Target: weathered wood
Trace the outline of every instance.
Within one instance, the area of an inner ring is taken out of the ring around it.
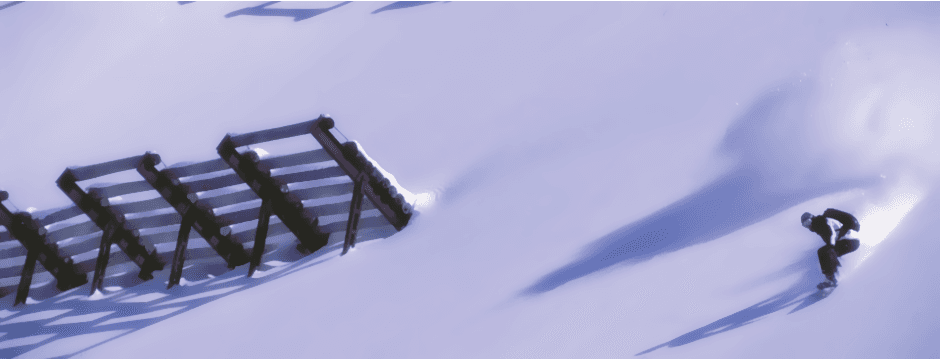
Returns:
[[[229,229],[225,227],[228,223],[223,223],[212,211],[210,207],[200,204],[196,194],[183,184],[168,170],[158,171],[155,167],[160,161],[159,156],[148,152],[138,166],[137,170],[177,212],[177,216],[189,217],[192,222],[189,226],[196,230],[206,241],[226,262],[230,269],[248,262],[248,255],[241,243],[231,238]]]
[[[184,166],[169,168],[165,170],[179,178],[187,177],[196,175],[209,173],[229,169],[229,165],[219,158],[214,160],[189,164]]]
[[[326,245],[330,234],[321,232],[318,228],[318,219],[304,210],[303,205],[298,197],[290,193],[285,182],[272,177],[268,168],[262,164],[260,158],[253,152],[242,154],[236,151],[237,143],[231,135],[227,135],[217,147],[218,154],[261,199],[270,201],[271,209],[299,240],[306,251],[313,252]],[[261,139],[266,141],[305,134],[300,130],[304,126],[297,127],[293,125],[281,128],[276,131],[262,131],[270,134],[261,135],[249,134],[237,136],[241,141],[254,141]]]
[[[101,239],[92,283],[89,295],[93,295],[96,290],[100,290],[103,286],[103,280],[110,256],[110,248],[118,226],[113,222],[107,224],[104,229]]]
[[[347,223],[346,233],[343,250],[341,255],[345,255],[350,248],[354,247],[358,228],[358,223],[360,218],[363,198],[363,185],[366,180],[366,177],[364,173],[360,173],[360,175],[356,177],[354,190],[349,209],[349,218]]]
[[[39,250],[31,250],[27,252],[26,259],[22,269],[21,277],[19,283],[15,300],[14,306],[21,304],[26,304],[35,268],[40,252]]]
[[[70,172],[73,174],[76,181],[83,181],[94,178],[123,171],[134,167],[140,160],[142,156],[133,156],[126,158],[120,159],[93,165],[69,168]]]
[[[4,205],[0,202],[0,225],[4,226],[13,238],[17,239],[26,251],[27,259],[33,258],[32,262],[27,260],[27,265],[32,265],[32,269],[21,271],[21,284],[26,285],[24,292],[28,292],[29,283],[37,261],[50,273],[56,278],[56,288],[62,291],[77,287],[87,283],[87,275],[79,271],[70,258],[59,253],[57,244],[47,240],[47,231],[41,223],[26,212],[13,213]]]
[[[180,228],[170,273],[167,289],[171,289],[174,285],[178,285],[181,279],[183,267],[185,260],[189,237],[192,227],[195,222],[195,211],[189,210],[194,213],[187,213],[183,218]]]
[[[298,136],[308,133],[310,128],[316,120],[313,120],[286,126],[244,134],[228,136],[231,140],[234,147],[239,147],[263,142],[267,142],[282,139]]]
[[[114,233],[111,239],[140,269],[138,277],[145,280],[153,279],[152,272],[156,270],[162,270],[165,265],[164,260],[157,255],[156,250],[148,251],[144,241],[140,238],[139,233],[125,219],[125,215],[117,209],[110,207],[107,201],[108,196],[107,189],[93,188],[87,193],[80,188],[76,182],[77,178],[72,169],[66,169],[56,182],[59,187],[97,226],[103,230],[110,224],[114,225]],[[141,162],[144,156],[136,156],[129,159],[110,162],[107,171],[114,172],[132,169]],[[106,188],[120,188],[114,193],[127,191],[136,192],[152,189],[146,181],[140,181],[110,186]],[[86,169],[93,166],[86,166],[78,169]],[[102,171],[91,171],[99,175]],[[135,158],[137,162],[129,161]],[[118,164],[126,167],[117,167]]]
[[[286,155],[263,159],[262,164],[272,168],[279,168],[321,162],[330,161],[334,160],[324,150],[320,149]]]
[[[338,164],[341,169],[351,178],[357,178],[362,172],[369,178],[363,186],[364,194],[392,225],[399,230],[406,226],[412,215],[410,205],[405,204],[400,194],[390,192],[395,188],[390,186],[387,179],[383,178],[380,172],[371,167],[359,151],[355,143],[351,142],[342,145],[329,130],[335,125],[333,119],[322,114],[311,127],[310,132],[313,136]]]
[[[252,251],[248,277],[251,277],[260,264],[261,258],[264,251],[270,217],[272,213],[272,203],[271,199],[264,198],[262,201],[259,211],[258,223],[255,235],[254,247]]]

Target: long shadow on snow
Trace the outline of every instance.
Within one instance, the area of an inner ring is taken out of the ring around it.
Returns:
[[[877,184],[877,178],[819,181],[808,183],[782,183],[777,177],[790,173],[815,173],[821,161],[804,163],[790,159],[792,147],[811,140],[796,127],[805,115],[810,92],[810,81],[801,80],[783,84],[759,97],[730,127],[721,145],[725,151],[740,158],[738,165],[727,174],[690,195],[642,219],[618,229],[590,244],[580,258],[544,276],[522,291],[521,295],[534,295],[550,291],[564,284],[616,265],[641,262],[660,254],[676,251],[689,246],[713,240],[768,218],[794,205],[827,194]]]
[[[2,5],[0,5],[0,10],[3,10],[18,4],[24,3],[24,1],[13,1]]]
[[[865,185],[867,182],[849,182],[808,188],[803,191],[792,193],[775,193],[762,190],[760,180],[747,170],[743,169],[726,176],[695,193],[646,218],[619,229],[598,240],[591,251],[579,259],[545,276],[523,292],[528,295],[547,292],[569,282],[615,265],[645,261],[659,254],[672,252],[693,245],[716,239],[758,222],[792,206],[822,195]],[[774,240],[767,238],[756,238],[753,240]]]
[[[795,305],[795,308],[787,314],[791,314],[818,302],[825,298],[814,286],[822,277],[819,268],[816,249],[806,252],[804,259],[782,270],[781,274],[785,275],[795,271],[802,272],[802,276],[796,284],[765,300],[697,329],[682,335],[672,340],[639,353],[635,356],[647,354],[661,348],[681,346],[750,324],[768,315]]]
[[[377,9],[370,14],[377,14],[381,12],[401,9],[418,6],[434,3],[437,1],[398,1]]]
[[[350,3],[350,1],[340,3],[331,7],[318,9],[267,9],[266,7],[277,3],[280,1],[272,1],[257,6],[245,8],[231,12],[225,15],[226,18],[242,15],[257,16],[274,16],[293,17],[295,22],[305,20]]]

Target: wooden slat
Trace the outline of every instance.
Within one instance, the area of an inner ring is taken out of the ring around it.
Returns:
[[[97,258],[96,256],[92,256],[81,261],[75,261],[75,266],[80,273],[94,273]],[[108,262],[109,267],[131,262],[129,258],[122,251],[118,250],[116,251],[111,251]]]
[[[70,168],[76,179],[76,181],[83,181],[135,168],[142,158],[142,155],[139,155],[126,158],[98,164],[86,166]]]
[[[217,177],[201,180],[189,182],[184,182],[183,185],[191,192],[202,192],[226,187],[244,183],[243,182],[235,172],[229,174]]]
[[[71,206],[52,213],[41,219],[40,223],[45,226],[54,223],[69,219],[80,215],[84,215],[84,212],[78,207],[73,205]]]
[[[61,255],[70,257],[76,255],[98,249],[102,232],[100,231],[94,235],[76,239],[68,243],[68,245],[59,247],[59,251]]]
[[[121,213],[128,214],[132,213],[145,212],[171,207],[163,198],[158,197],[152,199],[128,203],[124,203],[112,205],[112,207]]]
[[[106,198],[118,196],[133,193],[148,191],[153,189],[146,181],[140,180],[142,181],[129,182],[117,184],[105,187],[101,187],[97,189]]]
[[[232,234],[233,238],[247,246],[253,245],[253,243],[256,231],[256,227],[248,230]],[[270,223],[267,234],[268,238],[272,237],[290,232],[289,228],[281,222],[276,223]]]
[[[17,265],[9,267],[0,268],[0,278],[12,277],[13,276],[19,277],[26,259],[25,253],[23,256],[18,256],[10,259],[17,263]],[[39,274],[40,270],[45,271],[42,265],[37,265],[34,272]]]
[[[272,176],[275,179],[288,183],[304,182],[328,178],[346,176],[342,169],[336,166],[320,169]]]
[[[178,230],[172,230],[174,231],[161,232],[144,234],[141,237],[154,245],[164,243],[168,243],[173,242],[177,239]],[[193,240],[195,238],[202,238],[194,231],[190,233],[190,240]]]
[[[296,124],[265,130],[238,135],[230,136],[235,148],[253,144],[272,141],[287,138],[308,134],[315,120],[312,120]]]
[[[27,251],[22,245],[11,246],[11,247],[0,250],[0,258],[9,258],[14,257],[25,256]]]
[[[315,226],[310,222],[310,218],[302,211],[302,204],[297,197],[284,192],[284,183],[273,178],[267,169],[252,160],[252,156],[244,155],[239,153],[231,136],[226,136],[217,147],[220,157],[227,161],[236,173],[257,193],[265,193],[264,201],[271,201],[273,210],[277,216],[297,237],[305,248],[312,251],[316,250],[326,243],[326,234],[318,232]]]
[[[167,171],[181,178],[204,174],[229,169],[228,164],[220,158],[184,166],[172,168],[168,168]]]
[[[53,231],[48,233],[47,237],[58,242],[59,241],[73,237],[75,237],[102,231],[95,223],[90,221],[86,221]]]
[[[15,277],[0,278],[0,290],[3,294],[7,295],[11,295],[15,294],[20,278],[19,272]],[[41,269],[41,266],[37,266],[36,271],[33,277],[33,283],[45,282],[53,279],[52,275],[45,271]],[[51,282],[50,285],[54,285]]]
[[[290,192],[302,200],[307,200],[330,197],[342,195],[351,194],[354,187],[352,182],[329,185],[313,187],[295,190]]]
[[[211,197],[198,199],[200,203],[204,203],[213,208],[218,208],[248,201],[261,199],[250,189],[243,190],[227,194]]]
[[[329,161],[333,160],[325,150],[321,149],[318,149],[309,151],[264,159],[260,162],[264,165],[272,169],[307,164]]]
[[[216,217],[221,225],[225,226],[240,223],[246,222],[258,219],[260,208],[258,207],[254,207],[226,213],[217,215]]]
[[[181,223],[181,216],[175,212],[167,213],[138,218],[128,219],[127,221],[130,227],[136,229],[142,229],[166,226]]]

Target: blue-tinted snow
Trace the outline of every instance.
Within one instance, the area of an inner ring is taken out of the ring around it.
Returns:
[[[0,75],[0,151],[0,181],[19,208],[56,208],[70,203],[53,182],[67,166],[98,163],[155,150],[168,163],[218,158],[215,148],[226,133],[246,133],[332,115],[345,138],[359,142],[380,165],[427,205],[405,230],[389,237],[386,228],[362,231],[383,240],[361,242],[349,256],[337,256],[342,236],[332,235],[327,250],[299,259],[289,239],[263,258],[291,264],[261,268],[262,278],[245,278],[245,269],[210,263],[184,275],[190,285],[165,290],[166,270],[140,284],[132,268],[117,268],[105,285],[122,288],[92,301],[82,292],[56,293],[41,272],[27,308],[11,308],[12,294],[0,299],[8,320],[48,310],[71,310],[78,315],[115,312],[99,319],[51,326],[41,321],[0,325],[0,356],[124,357],[135,347],[143,357],[551,358],[636,356],[654,358],[933,357],[940,354],[938,292],[940,242],[930,235],[940,203],[934,191],[939,163],[936,120],[940,117],[940,59],[936,42],[940,9],[935,3],[437,3],[414,6],[398,3],[25,3],[0,7],[1,38]],[[821,279],[815,252],[821,242],[795,220],[805,211],[819,213],[831,206],[859,215],[863,248],[843,258],[842,285],[825,300],[815,296],[814,285]],[[117,301],[150,293],[170,294],[144,304]],[[173,314],[152,306],[177,300]],[[203,198],[234,191],[234,187],[199,194]],[[321,184],[291,185],[292,191]]]

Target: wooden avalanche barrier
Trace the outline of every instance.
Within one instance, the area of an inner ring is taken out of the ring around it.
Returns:
[[[259,265],[267,234],[269,217],[273,213],[300,241],[299,251],[313,252],[327,244],[328,234],[337,230],[336,225],[321,228],[319,217],[348,210],[350,215],[346,223],[347,244],[352,244],[358,228],[364,225],[371,226],[391,224],[400,230],[406,225],[411,213],[410,207],[401,196],[395,197],[389,193],[387,181],[384,190],[374,190],[372,183],[382,183],[383,178],[377,178],[371,171],[367,171],[354,150],[347,150],[356,146],[353,142],[344,147],[329,130],[333,128],[333,120],[326,115],[314,120],[277,128],[238,135],[227,135],[216,148],[220,156],[262,201],[258,213],[259,222],[256,230],[255,245],[251,255],[249,274]],[[322,148],[262,160],[256,151],[249,150],[247,146],[311,134]],[[343,195],[351,192],[354,196],[349,205],[333,203],[316,207],[305,208],[302,200]],[[362,192],[368,197],[374,209],[378,209],[387,221],[378,222],[372,218],[368,223],[360,222]],[[303,186],[302,184],[337,177],[348,177],[355,183],[341,183],[330,186]],[[277,174],[273,171],[293,167],[296,171]]]
[[[153,279],[152,271],[164,269],[164,262],[157,254],[157,250],[141,236],[140,229],[144,228],[165,226],[174,223],[177,218],[163,214],[144,216],[130,220],[127,215],[133,213],[144,213],[169,206],[162,199],[139,201],[113,206],[109,203],[111,198],[125,195],[129,195],[152,190],[149,184],[145,181],[128,182],[98,187],[92,185],[87,192],[76,183],[136,168],[144,156],[136,156],[100,164],[66,169],[56,182],[59,187],[103,232],[100,243],[91,292],[101,288],[105,270],[109,262],[111,244],[115,243],[140,269],[138,277],[145,280]]]
[[[107,266],[135,266],[140,269],[138,278],[152,280],[154,271],[162,270],[173,252],[168,288],[180,284],[184,262],[213,263],[223,261],[229,269],[249,263],[249,278],[260,266],[262,255],[296,238],[300,242],[296,247],[304,256],[329,245],[330,234],[343,232],[343,255],[360,240],[383,237],[406,227],[414,211],[383,170],[363,152],[360,144],[345,139],[327,114],[311,121],[239,135],[228,134],[216,148],[220,158],[202,162],[165,166],[158,154],[150,153],[93,165],[67,168],[55,182],[75,205],[52,210],[33,212],[13,212],[3,203],[9,196],[0,190],[0,258],[7,261],[25,257],[24,266],[0,266],[0,291],[8,292],[17,286],[16,304],[25,303],[34,274],[55,278],[57,290],[65,291],[88,283],[87,272],[94,271],[89,293],[102,289]],[[266,151],[250,147],[307,135],[314,137],[301,151],[268,155]],[[203,238],[205,243],[190,244],[192,238]],[[121,252],[110,253],[114,244]]]
[[[0,235],[0,241],[8,240],[14,238],[21,243],[26,255],[26,259],[22,269],[14,305],[24,304],[28,296],[31,283],[37,261],[50,273],[55,277],[57,290],[64,291],[87,283],[87,275],[77,269],[70,257],[61,255],[55,242],[47,238],[47,231],[41,223],[26,212],[13,213],[1,202],[8,198],[8,193],[0,190],[0,224],[7,229],[8,235],[5,239]]]

